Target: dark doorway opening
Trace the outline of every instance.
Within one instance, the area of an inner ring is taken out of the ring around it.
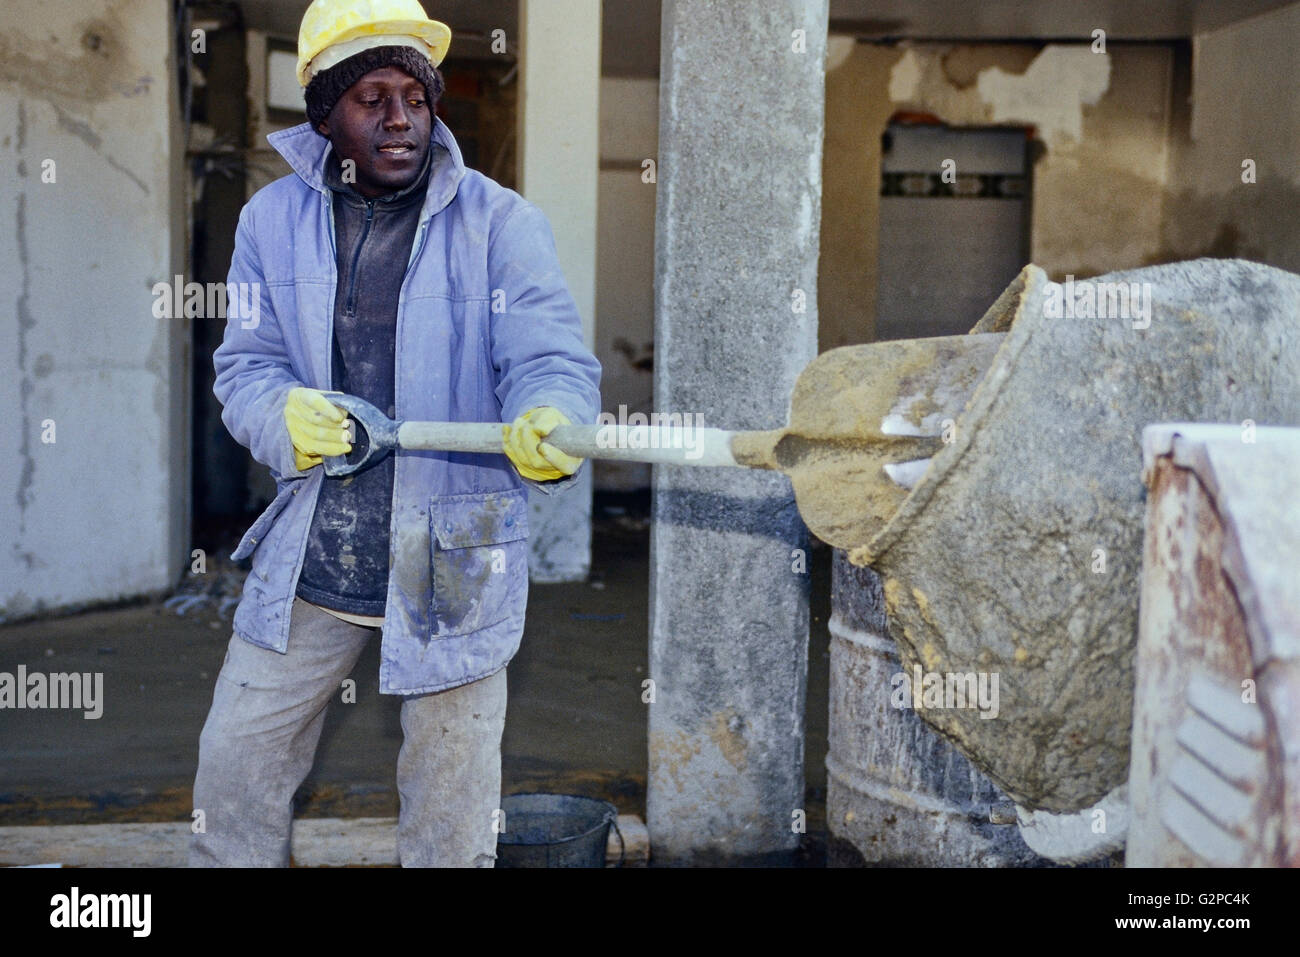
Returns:
[[[877,307],[877,338],[890,339],[967,333],[1028,260],[1029,244],[1031,130],[1020,128],[952,128],[934,122],[895,122],[890,124],[883,135]]]

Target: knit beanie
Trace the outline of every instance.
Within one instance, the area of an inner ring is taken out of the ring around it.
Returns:
[[[396,66],[424,85],[431,113],[444,90],[444,82],[440,71],[432,66],[429,59],[413,48],[404,46],[381,46],[362,51],[317,74],[304,90],[307,116],[313,129],[319,133],[319,125],[326,120],[337,102],[354,84],[369,72],[388,66]]]

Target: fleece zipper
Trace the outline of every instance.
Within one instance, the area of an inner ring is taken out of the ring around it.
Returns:
[[[357,267],[362,249],[370,231],[374,213],[375,200],[366,200],[366,215],[361,235],[354,250],[350,272],[348,293],[345,302],[346,310],[349,315],[355,315],[355,299],[357,280]]]

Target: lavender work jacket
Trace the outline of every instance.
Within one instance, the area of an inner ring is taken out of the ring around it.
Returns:
[[[396,325],[395,402],[400,419],[508,422],[537,405],[556,406],[574,423],[594,424],[599,408],[600,364],[583,343],[580,317],[560,270],[550,225],[541,211],[517,193],[466,167],[451,131],[436,117],[432,133],[433,165],[401,292]],[[241,212],[228,282],[256,289],[251,311],[228,317],[223,342],[214,355],[216,394],[227,429],[274,476],[279,494],[246,532],[233,557],[253,559],[234,621],[235,633],[253,644],[283,653],[288,649],[291,607],[324,470],[297,470],[283,413],[288,392],[297,386],[331,390],[332,321],[337,277],[332,195],[322,179],[329,141],[304,124],[267,137],[295,171],[256,192]],[[504,455],[398,451],[396,457],[390,536],[390,575],[382,634],[380,688],[386,694],[420,694],[451,688],[494,673],[514,657],[522,637],[527,594],[528,486],[552,493],[575,482],[577,475],[547,483],[522,479]]]

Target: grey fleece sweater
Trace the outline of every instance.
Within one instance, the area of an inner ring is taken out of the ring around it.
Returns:
[[[404,190],[368,201],[343,181],[340,161],[332,148],[328,155],[324,182],[333,190],[338,277],[334,310],[333,387],[364,399],[394,417],[395,342],[398,301],[422,206],[435,147],[431,146],[419,178]],[[395,459],[390,454],[349,477],[333,478],[325,475],[309,534],[297,595],[323,607],[359,615],[384,616],[389,570],[389,542]]]

